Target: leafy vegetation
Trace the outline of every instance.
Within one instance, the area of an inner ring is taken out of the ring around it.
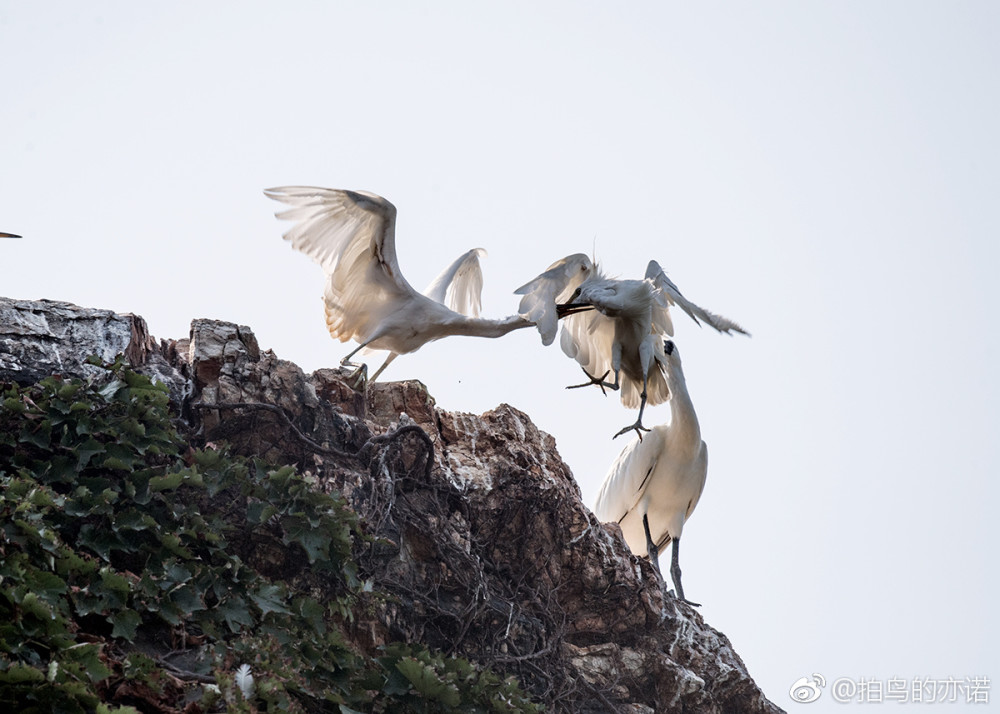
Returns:
[[[211,711],[454,712],[540,712],[513,680],[413,643],[388,645],[374,656],[358,652],[344,634],[358,609],[383,597],[360,577],[354,553],[365,541],[356,516],[338,493],[325,494],[293,469],[233,457],[216,449],[192,450],[169,421],[167,390],[118,363],[106,365],[107,379],[84,381],[49,377],[32,386],[2,385],[0,412],[0,711],[55,712]],[[231,674],[242,663],[252,666],[255,694],[245,700]]]

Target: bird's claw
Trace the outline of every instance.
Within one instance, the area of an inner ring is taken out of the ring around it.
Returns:
[[[367,385],[368,379],[368,374],[367,365],[363,363],[359,365],[345,360],[341,362],[341,367],[352,367],[356,368],[346,376],[345,381],[353,390],[359,392],[364,390]]]
[[[668,591],[669,595],[676,600],[685,604],[691,607],[701,607],[702,604],[691,601],[687,599],[681,595],[677,595],[675,591],[672,589]]]
[[[572,385],[565,387],[569,389],[587,387],[593,385],[599,386],[606,397],[607,393],[606,388],[610,388],[613,390],[618,390],[618,385],[606,382],[606,377],[610,374],[610,370],[606,371],[601,377],[595,377],[584,369],[583,370],[584,374],[588,377],[589,381],[578,385]]]
[[[622,429],[613,436],[613,439],[618,437],[632,430],[636,432],[641,443],[642,440],[642,432],[645,431],[647,432],[651,430],[642,425],[640,420],[635,423],[635,424],[627,426]]]

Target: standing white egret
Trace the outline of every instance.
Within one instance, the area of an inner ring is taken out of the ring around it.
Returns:
[[[478,318],[482,280],[479,258],[485,251],[476,248],[462,255],[431,284],[424,295],[416,291],[402,275],[397,261],[394,234],[397,210],[389,201],[373,193],[313,187],[290,186],[264,190],[267,196],[292,207],[276,213],[276,217],[296,222],[283,236],[295,248],[320,263],[327,275],[324,299],[327,327],[333,337],[343,342],[353,339],[360,345],[341,361],[345,365],[362,348],[389,350],[388,358],[369,380],[373,382],[397,355],[415,351],[428,342],[452,335],[498,337],[533,324],[516,315],[501,319]]]
[[[750,334],[734,322],[687,301],[655,260],[649,262],[644,280],[618,280],[606,278],[598,271],[573,292],[569,302],[557,305],[558,316],[564,318],[560,342],[564,352],[579,363],[590,381],[570,388],[598,385],[602,389],[620,390],[623,406],[639,409],[637,421],[614,434],[615,438],[633,429],[642,438],[642,416],[646,404],[656,405],[667,400],[670,391],[664,375],[666,357],[663,352],[663,338],[674,334],[669,307],[676,304],[698,323],[705,322],[720,332]],[[614,372],[614,382],[606,381],[607,376]]]
[[[662,346],[666,379],[670,394],[671,420],[666,424],[653,427],[644,439],[636,439],[626,446],[611,467],[598,493],[594,513],[603,522],[619,522],[630,550],[639,557],[648,556],[659,574],[658,553],[668,542],[673,541],[671,576],[678,598],[686,601],[681,583],[679,560],[679,543],[684,525],[699,501],[707,476],[707,447],[701,436],[699,423],[685,382],[679,353],[673,342],[668,340]]]

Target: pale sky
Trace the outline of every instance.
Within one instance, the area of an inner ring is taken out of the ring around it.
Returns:
[[[0,242],[0,296],[46,298],[143,315],[158,338],[183,338],[195,316],[252,326],[262,346],[308,370],[335,365],[352,347],[329,339],[322,321],[322,271],[287,245],[262,188],[295,183],[374,191],[398,206],[397,250],[404,275],[419,288],[470,247],[486,247],[484,315],[500,317],[516,312],[515,289],[563,255],[594,251],[611,274],[640,278],[649,259],[658,260],[689,299],[744,324],[754,337],[723,337],[677,314],[675,337],[710,454],[708,486],[681,539],[685,589],[710,624],[727,634],[768,698],[789,711],[877,711],[894,703],[835,705],[828,688],[814,705],[795,704],[787,691],[797,678],[819,672],[828,680],[1000,677],[997,570],[1000,391],[997,327],[1000,206],[1000,5],[989,2],[842,1],[725,3],[161,3],[0,3],[0,228],[25,239]],[[498,340],[451,338],[395,360],[384,379],[420,378],[444,409],[480,413],[507,401],[554,436],[589,505],[624,441],[610,436],[635,418],[611,395],[561,388],[582,376],[575,363],[525,329]],[[669,408],[648,408],[646,424],[667,421]]]

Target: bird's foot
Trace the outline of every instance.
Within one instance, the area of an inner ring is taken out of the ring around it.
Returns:
[[[606,377],[610,374],[610,370],[606,371],[601,377],[595,377],[584,369],[583,370],[584,374],[588,377],[589,381],[581,384],[567,386],[566,388],[569,389],[587,387],[593,385],[598,385],[601,389],[603,394],[607,395],[606,387],[614,390],[618,390],[618,385],[606,381]]]
[[[684,597],[683,594],[678,595],[674,589],[670,589],[666,591],[670,597],[691,607],[701,607],[701,604],[689,600]]]
[[[356,392],[364,391],[368,382],[368,374],[367,365],[363,363],[359,365],[351,362],[341,361],[341,367],[354,367],[353,371],[350,371],[345,378],[345,382]]]
[[[694,607],[701,607],[701,604],[689,600],[682,596],[678,596],[671,591],[670,591],[673,595],[675,599],[689,606]]]
[[[633,430],[637,433],[640,443],[642,440],[642,432],[648,432],[650,430],[642,425],[641,420],[638,420],[635,424],[627,426],[622,429],[613,436],[613,439]]]

